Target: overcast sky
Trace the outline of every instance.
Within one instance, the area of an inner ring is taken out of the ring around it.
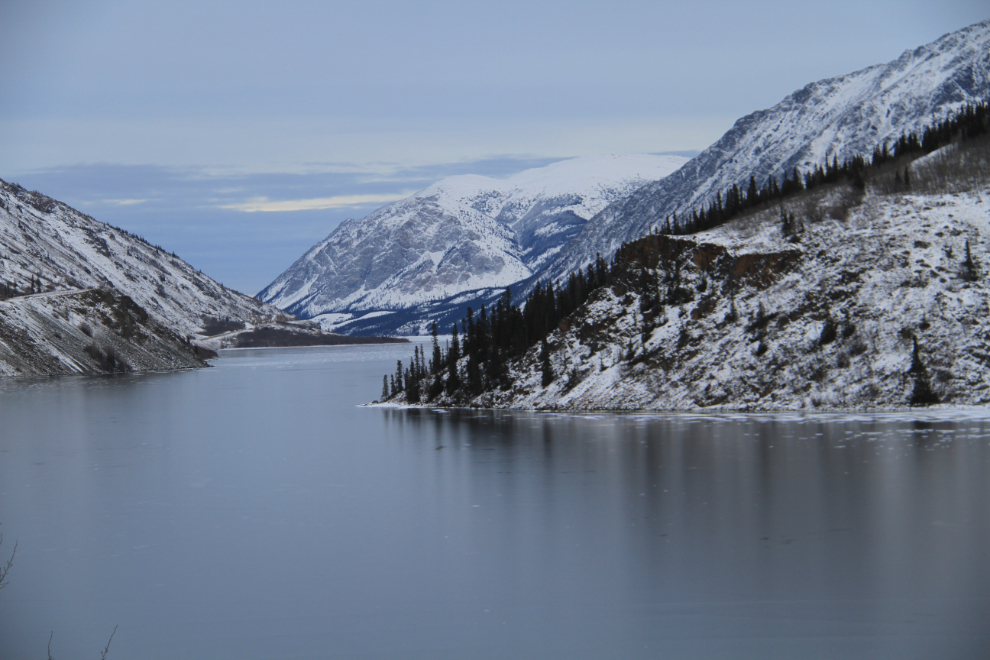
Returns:
[[[0,178],[34,188],[167,247],[227,285],[253,295],[345,217],[355,217],[450,174],[472,172],[500,176],[568,157],[588,154],[699,151],[717,139],[740,115],[771,106],[804,84],[890,60],[945,33],[990,17],[985,0],[776,2],[514,2],[150,2],[59,2],[2,0],[0,12]]]

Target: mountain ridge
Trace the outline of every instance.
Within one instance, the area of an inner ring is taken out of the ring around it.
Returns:
[[[0,282],[21,292],[32,290],[43,292],[111,287],[126,294],[157,321],[182,335],[201,336],[212,321],[234,319],[253,324],[263,324],[290,320],[290,316],[281,310],[228,288],[205,275],[175,255],[123,230],[99,221],[43,194],[0,180]]]
[[[861,169],[754,207],[713,228],[682,236],[651,233],[622,246],[609,266],[602,259],[564,289],[538,288],[521,308],[503,300],[485,317],[466,316],[463,348],[436,349],[427,369],[421,353],[399,377],[386,399],[389,404],[556,410],[888,410],[931,404],[986,405],[990,398],[990,289],[987,261],[990,250],[990,115],[986,103],[969,111],[924,148],[910,148]]]
[[[505,180],[466,174],[444,179],[405,199],[386,206],[361,219],[346,220],[258,294],[259,298],[306,318],[330,312],[372,312],[401,309],[479,288],[506,286],[531,276],[569,240],[594,213],[647,180],[669,173],[688,160],[682,156],[597,156],[572,159],[525,171]]]
[[[592,218],[546,270],[545,277],[559,282],[575,269],[586,266],[597,253],[611,254],[623,243],[648,232],[676,214],[683,215],[713,201],[735,184],[745,188],[752,175],[760,186],[771,176],[778,180],[796,167],[805,172],[834,158],[841,161],[856,155],[868,156],[877,145],[923,127],[934,120],[942,120],[965,105],[990,98],[990,19],[945,35],[928,44],[907,51],[889,63],[872,65],[858,71],[809,83],[770,108],[753,112],[737,120],[731,129],[710,147],[665,179],[645,185]]]

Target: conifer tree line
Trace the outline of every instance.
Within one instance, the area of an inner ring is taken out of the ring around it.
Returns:
[[[430,402],[445,393],[453,400],[468,400],[488,390],[511,387],[507,363],[538,344],[543,387],[555,381],[546,337],[585,302],[593,291],[628,275],[624,266],[614,259],[607,261],[599,254],[589,266],[570,274],[563,285],[556,286],[551,282],[538,282],[521,306],[513,304],[509,287],[490,309],[482,306],[477,314],[469,307],[460,324],[452,324],[449,344],[440,347],[436,322],[431,326],[432,346],[429,356],[417,346],[408,367],[399,360],[394,374],[383,378],[382,402],[404,393],[408,403]],[[870,160],[858,155],[839,164],[837,158],[804,174],[796,169],[779,182],[773,177],[760,189],[752,176],[745,193],[735,184],[724,197],[717,195],[715,202],[684,219],[668,218],[659,233],[677,235],[694,233],[719,226],[746,210],[816,187],[845,181],[863,189],[868,172],[908,157],[916,158],[949,144],[990,133],[990,104],[984,103],[968,106],[952,117],[927,128],[921,134],[907,133],[892,144],[878,146]],[[794,216],[782,216],[782,225],[785,235],[796,226]],[[974,280],[978,276],[967,246],[967,261]],[[670,288],[674,296],[680,289],[675,280]],[[467,358],[465,367],[459,366],[463,358]],[[677,280],[679,272],[670,275]]]
[[[470,306],[463,320],[451,326],[451,339],[446,346],[440,347],[436,322],[431,325],[432,349],[428,358],[425,351],[415,346],[413,358],[405,368],[400,360],[395,371],[383,384],[382,401],[404,392],[408,403],[428,402],[445,392],[449,397],[476,396],[486,390],[511,386],[508,370],[508,361],[524,354],[530,347],[543,340],[567,317],[586,302],[591,292],[601,287],[610,285],[617,267],[598,255],[594,262],[570,275],[562,287],[539,281],[521,306],[513,304],[511,291],[508,287],[490,308],[483,306],[476,315]],[[544,348],[544,381],[547,385],[554,379],[549,365],[549,350]],[[459,362],[466,357],[466,366],[459,367]]]
[[[717,192],[715,201],[692,212],[690,216],[678,218],[676,214],[667,218],[657,230],[662,234],[680,235],[696,233],[718,227],[748,210],[781,200],[795,193],[834,183],[847,182],[860,189],[865,188],[867,174],[898,161],[920,157],[947,145],[985,135],[990,131],[990,103],[969,104],[953,116],[928,126],[921,133],[907,132],[891,144],[885,143],[876,147],[870,159],[862,156],[854,156],[840,163],[836,156],[822,165],[803,173],[796,168],[784,174],[781,181],[771,175],[761,188],[753,175],[744,190],[736,183],[722,194]],[[905,167],[903,176],[899,170],[895,173],[896,181],[906,188],[910,188],[910,171]]]

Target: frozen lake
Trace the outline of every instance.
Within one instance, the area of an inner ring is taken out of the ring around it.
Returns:
[[[381,377],[412,353],[412,345],[230,351],[210,369],[181,373],[0,382],[0,557],[19,544],[8,584],[0,593],[0,659],[43,658],[50,633],[55,658],[97,657],[115,625],[120,625],[107,657],[160,659],[379,658],[987,658],[990,652],[990,419],[968,414],[849,416],[566,415],[358,408],[381,392]]]

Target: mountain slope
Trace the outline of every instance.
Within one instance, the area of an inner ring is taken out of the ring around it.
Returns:
[[[694,294],[694,300],[657,310],[649,308],[650,291],[603,289],[574,319],[571,327],[551,338],[552,362],[560,378],[543,389],[536,351],[519,365],[515,390],[493,394],[491,405],[528,408],[583,409],[692,409],[718,407],[755,410],[896,407],[917,403],[984,404],[990,402],[990,347],[987,315],[990,293],[984,277],[972,282],[964,266],[967,242],[983,256],[988,248],[987,218],[990,196],[983,193],[868,199],[843,223],[832,221],[810,224],[797,247],[783,240],[771,218],[740,223],[682,240],[655,235],[640,240],[673,257],[640,264],[661,278],[680,261],[682,281]],[[736,283],[718,273],[719,257],[739,276]],[[707,279],[708,292],[698,291]]]
[[[441,369],[414,372],[389,401],[446,405],[576,410],[597,409],[683,409],[716,408],[762,410],[890,408],[936,403],[990,404],[990,127],[984,107],[966,120],[965,136],[909,163],[909,155],[862,170],[858,179],[815,186],[752,210],[716,228],[683,237],[651,234],[621,246],[611,267],[600,264],[583,281],[595,283],[583,294],[567,288],[548,300],[545,287],[533,295],[523,311],[502,305],[493,311],[488,325],[466,323],[465,354],[454,373],[449,353],[440,357]]]
[[[88,289],[36,294],[9,299],[0,304],[0,376],[51,376],[56,375],[116,373],[134,371],[186,369],[206,366],[201,358],[210,354],[188,342],[152,318],[129,298],[114,289]]]
[[[573,159],[530,170],[504,180],[470,175],[447,178],[404,200],[390,204],[359,220],[347,220],[305,254],[257,296],[305,319],[329,312],[364,312],[402,309],[479,288],[507,286],[534,274],[578,233],[589,217],[646,182],[669,174],[687,160],[676,156],[600,156]]]
[[[779,178],[796,167],[805,172],[837,157],[840,161],[856,155],[869,156],[877,145],[947,116],[966,104],[990,98],[990,19],[944,36],[930,44],[906,52],[895,61],[809,84],[773,107],[742,117],[722,138],[670,176],[642,187],[626,199],[617,201],[592,218],[546,270],[547,277],[558,280],[591,261],[596,253],[611,254],[624,242],[643,235],[675,214],[683,216],[702,205],[712,202],[734,184],[746,189],[752,175],[760,186],[770,177]]]
[[[183,335],[198,335],[216,321],[232,319],[253,324],[261,324],[289,318],[281,310],[224,287],[172,254],[122,230],[109,226],[39,193],[0,180],[0,284],[24,292],[37,280],[36,290],[55,291],[112,287],[124,293],[161,324]]]

